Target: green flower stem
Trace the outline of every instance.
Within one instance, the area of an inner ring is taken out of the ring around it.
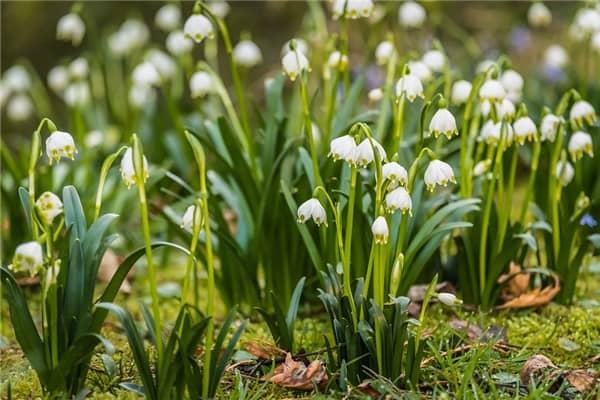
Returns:
[[[402,143],[404,117],[405,105],[405,95],[403,94],[396,101],[396,106],[394,122],[394,131],[393,140],[392,151],[397,151],[400,155],[401,149],[400,147]]]
[[[353,223],[355,207],[356,185],[358,169],[356,166],[351,166],[351,179],[349,193],[349,199],[347,209],[346,229],[344,243],[344,256],[343,260],[344,274],[343,281],[350,301],[355,327],[356,325],[356,306],[355,306],[351,288],[351,255]]]
[[[108,173],[111,167],[114,162],[127,148],[126,146],[121,146],[117,151],[107,157],[103,163],[100,174],[98,187],[95,202],[94,222],[99,218],[102,202],[103,190]]]
[[[313,197],[317,197],[318,193],[322,193],[325,197],[329,205],[332,210],[334,217],[334,221],[336,225],[336,235],[338,247],[339,257],[341,259],[343,259],[344,251],[344,245],[342,233],[342,228],[340,216],[336,207],[331,198],[323,186],[317,186],[313,192]],[[346,288],[345,284],[343,288],[348,289],[347,294],[351,293],[350,287]]]
[[[348,21],[344,12],[341,17],[340,22],[340,51],[341,57],[348,56]],[[347,96],[350,86],[350,75],[349,71],[350,69],[348,66],[343,72],[344,92],[344,96]],[[343,8],[346,9],[346,3]]]
[[[303,106],[304,124],[305,134],[306,134],[310,152],[312,165],[315,178],[315,185],[317,186],[322,185],[322,181],[320,173],[316,147],[314,141],[310,111],[310,107],[308,99],[306,84],[303,74],[300,74],[300,89]]]
[[[386,78],[384,90],[384,98],[382,101],[381,108],[377,122],[376,138],[379,142],[383,142],[383,137],[388,116],[390,109],[390,105],[388,100],[386,99],[394,97],[394,89],[393,85],[397,61],[397,55],[396,51],[393,51],[388,63],[386,73]]]
[[[530,175],[528,181],[527,188],[525,194],[524,203],[523,201],[524,206],[521,210],[518,221],[524,226],[527,213],[532,194],[535,189],[534,187],[538,168],[541,151],[541,143],[539,139],[537,139],[534,144],[533,152],[530,170]]]
[[[476,131],[472,133],[472,126],[478,127],[479,113],[475,113],[476,120],[472,122],[472,111],[477,98],[477,94],[484,81],[485,73],[481,73],[476,79],[472,86],[472,90],[466,103],[463,114],[463,120],[461,130],[461,141],[459,166],[460,176],[460,190],[462,199],[471,197],[472,181],[471,177],[472,165],[473,163],[471,157],[473,148],[476,138]]]
[[[181,305],[183,306],[187,301],[192,274],[195,263],[195,257],[199,235],[202,227],[201,224],[196,222],[202,221],[200,213],[202,213],[201,208],[202,204],[201,200],[196,200],[194,204],[194,211],[192,219],[192,236],[190,246],[190,253],[187,260],[186,270],[181,298]],[[194,306],[198,308],[197,298],[196,297]]]
[[[513,194],[515,181],[517,162],[518,164],[518,145],[514,146],[511,160],[508,186],[506,192],[506,205],[512,205]],[[510,219],[512,206],[500,207],[500,217],[499,236],[497,242],[497,253],[500,253],[505,239],[507,227]]]
[[[332,134],[332,124],[334,112],[337,96],[337,86],[339,82],[340,71],[336,68],[331,81],[331,86],[329,91],[325,86],[324,90],[324,94],[326,107],[326,116],[325,133],[324,142],[327,143],[330,141]]]

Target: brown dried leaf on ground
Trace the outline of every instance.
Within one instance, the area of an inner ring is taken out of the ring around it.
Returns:
[[[559,369],[550,359],[542,355],[534,355],[526,361],[521,372],[521,379],[524,386],[529,386],[532,380],[539,381],[543,376],[547,376],[547,380],[555,382],[550,389],[550,392],[554,392],[562,386],[565,380],[580,393],[585,393],[591,391],[597,383],[598,372],[591,370],[578,369],[570,370]]]
[[[516,262],[511,262],[509,268],[509,272],[500,276],[497,281],[500,285],[506,283],[502,290],[501,297],[505,302],[519,296],[527,292],[529,288],[530,274],[526,273],[521,273],[521,268]]]
[[[537,380],[549,370],[557,370],[558,368],[550,359],[543,355],[538,354],[531,357],[526,361],[521,371],[521,380],[524,386],[529,386],[532,379]]]
[[[291,353],[287,353],[284,363],[275,368],[271,377],[267,376],[263,379],[267,380],[272,383],[285,388],[296,390],[310,391],[316,386],[321,387],[327,385],[328,377],[323,362],[319,360],[315,360],[307,366],[304,363],[293,360]]]
[[[574,387],[578,391],[581,393],[585,393],[593,389],[597,383],[596,380],[598,373],[594,371],[591,371],[578,369],[566,372],[566,378],[570,385]]]
[[[108,249],[105,253],[101,261],[98,271],[97,277],[99,281],[104,282],[109,282],[119,267],[123,258],[115,253],[112,249]],[[120,292],[126,294],[131,294],[131,286],[129,280],[133,278],[134,274],[134,269],[132,268],[123,282],[120,288]]]
[[[274,360],[278,362],[284,360],[286,356],[286,352],[285,351],[266,341],[256,340],[243,342],[247,351],[258,358],[264,360]]]
[[[554,283],[543,288],[535,288],[512,299],[497,307],[498,309],[511,308],[519,308],[540,307],[550,303],[555,296],[559,293],[560,289],[559,279],[557,275],[553,275]]]

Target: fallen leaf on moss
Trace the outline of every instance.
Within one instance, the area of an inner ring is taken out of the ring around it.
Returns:
[[[497,281],[500,285],[506,283],[503,287],[501,294],[501,297],[505,302],[519,296],[527,292],[529,288],[530,274],[526,273],[521,273],[521,267],[516,263],[511,261],[509,268],[509,272],[500,276]]]
[[[286,358],[286,352],[283,350],[268,342],[264,341],[248,341],[244,342],[244,346],[249,353],[258,358],[264,360],[273,360],[277,362],[282,361]]]
[[[287,353],[284,363],[275,368],[271,376],[266,376],[264,379],[272,383],[285,388],[297,390],[308,391],[312,390],[315,385],[319,387],[323,386],[327,384],[328,378],[323,362],[319,360],[315,360],[307,366],[301,362],[293,360],[291,353]]]
[[[535,288],[512,299],[497,307],[498,309],[511,308],[519,308],[540,307],[550,303],[555,296],[559,293],[560,289],[559,279],[557,275],[553,275],[554,283],[543,288]]]
[[[570,371],[566,373],[566,378],[570,385],[574,387],[578,391],[581,393],[585,393],[589,391],[595,387],[596,383],[597,372],[578,369],[580,370],[576,370]]]
[[[544,375],[549,370],[557,370],[558,368],[549,358],[543,355],[538,354],[531,357],[526,361],[522,369],[521,374],[521,380],[523,385],[527,386],[531,383],[532,379],[537,381],[540,377]]]

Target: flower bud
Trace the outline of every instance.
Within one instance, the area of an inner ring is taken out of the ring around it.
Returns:
[[[58,196],[51,192],[44,192],[38,199],[35,204],[42,219],[46,224],[51,224],[55,217],[59,215],[63,212],[63,204]]]
[[[384,94],[381,88],[376,88],[369,91],[368,96],[369,101],[373,103],[380,101],[383,98]]]
[[[180,226],[183,229],[189,232],[193,232],[194,226],[199,226],[201,230],[202,222],[202,213],[200,208],[195,205],[190,205],[186,210],[182,218]]]
[[[53,160],[57,162],[63,157],[73,160],[74,159],[74,155],[77,151],[73,138],[69,133],[61,131],[54,131],[46,140],[46,153],[51,165]]]
[[[571,182],[574,177],[575,173],[573,166],[567,161],[563,162],[564,161],[558,161],[556,165],[555,173],[555,177],[558,179],[562,186],[566,186]]]
[[[388,225],[386,219],[382,216],[378,216],[375,220],[371,228],[374,238],[375,244],[386,244],[388,240],[389,234],[389,230]]]
[[[437,293],[438,300],[442,303],[448,306],[453,306],[457,305],[462,304],[461,300],[457,299],[455,295],[450,293],[439,293],[438,295]]]
[[[133,154],[132,148],[128,147],[123,156],[121,162],[121,174],[122,178],[128,189],[130,188],[132,184],[136,184],[136,172],[134,167]],[[145,156],[141,156],[143,157],[143,171],[142,173],[144,181],[145,182],[149,175],[148,168],[148,164]]]
[[[480,176],[484,174],[488,171],[491,166],[491,161],[490,159],[486,159],[479,162],[474,166],[473,171],[473,175],[476,176]]]

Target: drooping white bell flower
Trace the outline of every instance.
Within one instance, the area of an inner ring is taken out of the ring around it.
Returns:
[[[39,271],[43,265],[43,251],[41,246],[38,242],[32,241],[18,245],[15,251],[10,269],[15,272],[28,272],[32,275]]]
[[[46,153],[51,165],[53,160],[57,162],[63,157],[73,160],[74,158],[74,154],[77,153],[77,149],[75,145],[73,137],[67,132],[56,130],[46,140]]]
[[[446,65],[446,57],[442,51],[436,50],[428,50],[423,56],[422,60],[432,71],[437,72],[442,72]]]
[[[555,177],[558,179],[562,186],[566,186],[571,182],[574,177],[575,173],[573,166],[567,161],[563,162],[564,161],[558,161],[556,165],[555,173]]]
[[[592,105],[588,102],[583,100],[579,100],[571,106],[570,115],[570,120],[576,123],[580,127],[584,126],[584,121],[591,125],[595,122],[596,118],[596,113]]]
[[[513,129],[516,141],[519,145],[523,145],[526,140],[533,141],[536,139],[537,132],[537,128],[535,124],[531,118],[527,116],[516,119],[513,125]]]
[[[433,135],[436,139],[442,134],[446,136],[449,141],[453,135],[458,135],[458,131],[455,118],[450,111],[446,108],[439,108],[433,116],[430,122],[428,134]]]
[[[354,137],[348,135],[344,135],[339,137],[332,140],[330,144],[330,151],[329,155],[336,161],[340,159],[345,161],[352,165],[357,163],[358,152],[356,143]]]
[[[193,40],[197,43],[199,43],[205,38],[213,39],[214,35],[214,28],[210,20],[205,16],[201,14],[193,14],[185,22],[183,31],[186,36],[187,37]]]
[[[372,0],[334,0],[333,9],[332,9],[334,18],[340,18],[343,14],[346,18],[355,19],[365,17],[369,17],[373,10],[374,6]]]
[[[58,196],[51,192],[46,191],[38,199],[35,204],[38,211],[43,221],[47,224],[51,224],[56,216],[60,215],[63,211],[63,204]]]
[[[130,87],[128,94],[128,100],[130,105],[135,109],[140,110],[144,108],[145,106],[154,102],[156,95],[154,90],[151,86],[143,85],[137,85],[135,84]]]
[[[63,96],[65,103],[71,107],[82,107],[90,103],[91,95],[90,90],[88,84],[84,81],[70,83],[65,90]]]
[[[562,119],[553,114],[548,114],[543,117],[540,127],[541,137],[539,138],[543,141],[547,141],[554,142],[558,131],[559,125],[562,121]]]
[[[418,28],[422,26],[426,18],[426,12],[424,8],[419,4],[413,1],[407,1],[401,5],[399,9],[399,20],[401,25],[408,28]]]
[[[193,41],[187,37],[185,35],[182,30],[171,31],[167,37],[166,42],[166,48],[172,55],[176,56],[180,56],[184,54],[188,53],[192,50],[193,46]]]
[[[389,180],[390,182],[399,184],[403,186],[407,184],[408,180],[408,174],[406,170],[403,166],[393,160],[392,162],[385,163],[382,167],[382,173],[383,179]]]
[[[52,68],[49,72],[47,78],[48,85],[51,89],[57,93],[62,93],[66,88],[69,82],[69,73],[66,67],[58,65]]]
[[[513,104],[516,103],[520,102],[522,96],[522,92],[519,92],[507,91],[505,99],[511,101]]]
[[[412,201],[410,195],[407,190],[403,187],[398,187],[386,194],[384,201],[385,205],[386,212],[391,213],[395,212],[397,210],[401,210],[402,214],[409,213],[410,216],[412,213]]]
[[[87,78],[89,71],[89,65],[88,60],[82,57],[78,57],[69,64],[69,73],[72,78],[76,80],[81,80]]]
[[[376,88],[369,91],[368,96],[369,101],[374,103],[375,102],[379,101],[383,98],[384,94],[381,88]]]
[[[201,229],[202,223],[202,213],[200,208],[195,205],[191,205],[187,207],[187,208],[182,217],[180,227],[185,230],[189,232],[193,232],[194,227],[197,226]]]
[[[262,62],[262,54],[260,49],[253,41],[249,40],[242,40],[234,47],[233,52],[233,57],[237,64],[247,68],[252,67]]]
[[[292,51],[292,49],[291,45],[292,41],[295,41],[295,49],[300,52],[306,56],[310,55],[309,54],[309,47],[307,43],[304,39],[298,38],[294,38],[289,40],[282,46],[281,55],[282,57]]]
[[[484,131],[482,128],[482,138],[487,143],[491,145],[496,145],[500,142],[502,135],[502,122],[498,121],[500,122],[494,123],[490,126],[483,128],[488,128]],[[510,123],[506,124],[505,142],[507,146],[512,144],[514,137],[514,131]]]
[[[206,5],[211,12],[216,16],[221,19],[225,18],[228,14],[230,10],[230,7],[228,3],[224,0],[213,0],[207,2]]]
[[[321,204],[317,198],[311,198],[300,205],[297,211],[297,221],[300,223],[305,223],[312,219],[318,227],[323,224],[327,225],[327,217],[326,212],[324,208]]]
[[[506,94],[505,90],[501,83],[497,80],[493,79],[489,79],[483,83],[479,91],[479,97],[483,100],[487,100],[492,103],[499,102],[503,100]]]
[[[109,48],[113,54],[121,56],[128,54],[133,51],[142,48],[147,42],[150,35],[149,30],[145,23],[136,19],[127,19],[121,26],[118,31],[109,36]]]
[[[438,300],[442,303],[448,306],[453,306],[462,304],[462,301],[458,299],[455,295],[451,293],[444,292],[437,294],[437,296]]]
[[[380,42],[376,48],[375,55],[376,61],[378,65],[384,65],[388,63],[394,51],[394,44],[390,41],[384,41]]]
[[[408,65],[410,73],[415,76],[423,83],[427,83],[433,78],[433,74],[429,67],[425,63],[421,61],[408,61]]]
[[[13,66],[6,70],[3,74],[3,83],[12,91],[16,92],[20,92],[27,91],[31,86],[31,79],[29,73],[26,68],[19,64]]]
[[[414,75],[409,73],[398,80],[396,84],[396,96],[399,97],[405,95],[408,100],[412,102],[418,97],[424,98],[423,87],[421,82],[418,77]]]
[[[472,84],[465,80],[459,80],[453,84],[451,95],[451,99],[452,103],[457,104],[461,104],[466,103],[470,95],[472,88]]]
[[[369,164],[374,161],[375,157],[373,150],[374,147],[377,150],[379,158],[382,162],[386,157],[386,153],[383,147],[374,139],[365,138],[358,146],[356,152],[356,159],[357,163],[363,167],[365,167]]]
[[[520,93],[522,90],[524,85],[524,81],[521,75],[517,71],[511,70],[507,70],[500,76],[500,81],[506,92],[513,92]]]
[[[32,101],[29,96],[25,94],[19,93],[11,98],[8,102],[6,112],[8,117],[11,121],[18,122],[24,121],[28,119],[33,115],[34,111],[34,105]]]
[[[136,176],[133,159],[133,152],[131,147],[128,147],[123,156],[120,164],[121,174],[122,178],[128,189],[133,185],[136,184]],[[144,181],[145,182],[149,176],[147,159],[143,155],[143,173],[142,173]]]
[[[213,92],[215,89],[213,80],[212,76],[208,73],[204,71],[199,71],[194,73],[190,79],[190,90],[192,98],[204,97],[206,95]]]
[[[155,23],[159,29],[168,32],[172,31],[180,26],[181,18],[181,12],[179,7],[173,3],[169,3],[161,7],[157,12],[155,16]]]
[[[566,66],[569,62],[569,56],[566,50],[562,46],[554,44],[548,47],[544,54],[544,60],[547,65],[561,69]]]
[[[372,225],[371,229],[374,237],[375,244],[379,244],[382,245],[387,243],[389,236],[389,230],[388,225],[386,220],[384,216],[380,216],[375,219]]]
[[[593,157],[593,145],[591,136],[587,133],[582,131],[578,131],[573,133],[569,141],[568,146],[568,150],[574,160],[578,160],[583,157],[583,154],[586,153],[591,157]]]
[[[161,83],[161,77],[155,66],[149,61],[145,61],[135,67],[132,73],[132,76],[134,84],[140,86],[155,86]]]
[[[167,81],[172,79],[177,73],[177,65],[173,59],[168,55],[162,51],[157,49],[152,49],[146,53],[146,60],[150,62],[154,67],[159,74],[162,81]]]
[[[479,136],[479,140],[485,142],[489,144],[490,142],[490,138],[492,129],[495,123],[491,120],[487,120],[482,126],[480,130]]]
[[[480,176],[487,172],[491,166],[491,162],[490,158],[485,160],[480,161],[474,166],[473,171],[473,175],[476,176]]]
[[[592,8],[581,8],[577,13],[575,17],[575,25],[586,35],[590,35],[595,32],[600,31],[600,11]]]
[[[429,164],[426,170],[424,176],[424,180],[428,191],[433,191],[436,185],[444,186],[445,188],[449,182],[456,183],[456,181],[452,167],[448,164],[442,161],[438,160],[432,160]]]
[[[516,109],[514,103],[506,98],[501,101],[496,103],[495,104],[496,113],[498,119],[502,119],[506,116],[509,120],[514,117],[516,113]]]
[[[551,24],[552,19],[552,15],[549,9],[541,2],[534,2],[530,7],[527,15],[529,24],[535,28],[545,27]]]
[[[282,59],[282,67],[285,74],[287,74],[291,81],[295,81],[296,77],[304,71],[310,71],[310,67],[309,62],[305,55],[299,50],[295,50],[287,53]]]
[[[329,55],[327,63],[329,67],[339,70],[345,70],[348,65],[348,56],[344,54],[343,56],[340,51],[334,51]]]
[[[79,45],[85,35],[85,30],[86,30],[84,22],[78,14],[70,13],[60,18],[57,25],[56,35],[57,39],[65,41],[70,41],[74,47]]]

